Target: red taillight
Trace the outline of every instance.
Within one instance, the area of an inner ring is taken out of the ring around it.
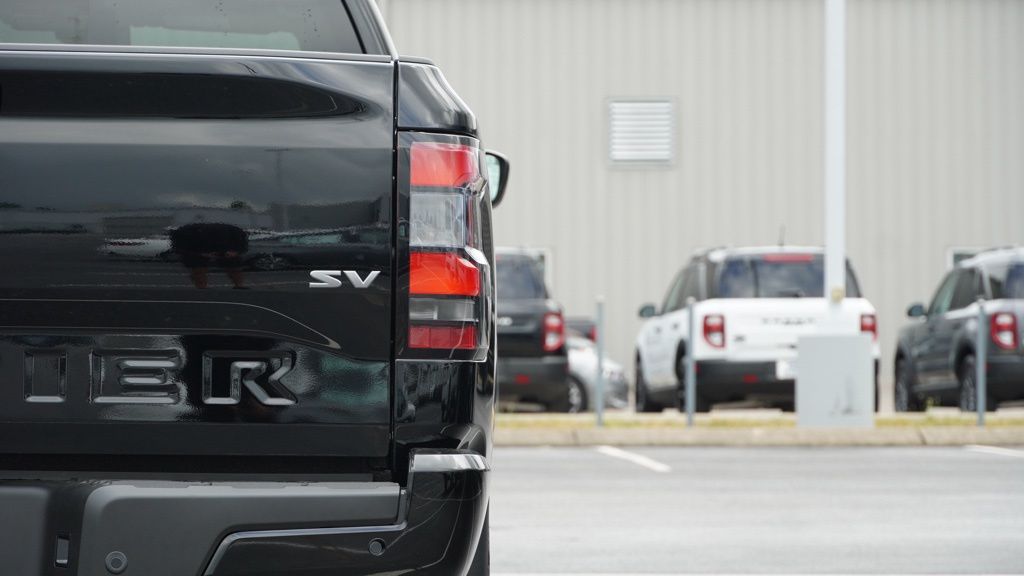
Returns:
[[[874,314],[862,314],[860,318],[860,332],[872,334],[873,339],[877,339],[878,333],[877,316]]]
[[[437,253],[413,252],[410,256],[410,295],[479,296],[480,292],[480,270],[471,262],[463,257],[451,252]]]
[[[543,348],[545,352],[553,352],[563,348],[565,341],[565,327],[563,317],[561,313],[548,313],[544,315],[543,326]]]
[[[997,347],[1006,350],[1015,350],[1018,346],[1018,336],[1017,319],[1015,315],[1011,313],[998,313],[991,316],[990,321],[990,332],[992,340]]]
[[[409,331],[409,346],[414,349],[470,350],[475,348],[477,343],[476,330],[475,326],[446,326],[412,325]]]
[[[482,331],[485,262],[480,253],[478,206],[484,190],[479,149],[468,140],[452,138],[450,142],[418,141],[422,138],[445,139],[441,136],[405,135],[409,153],[409,209],[408,232],[410,250],[409,263],[409,311],[408,348],[414,350],[457,351],[486,351],[488,345]]]
[[[714,348],[724,348],[726,340],[725,325],[725,320],[723,315],[715,314],[704,316],[703,325],[703,336],[706,342]]]
[[[472,182],[479,175],[478,160],[479,152],[475,149],[466,145],[434,142],[417,142],[412,145],[411,156],[410,185],[414,187],[429,187],[460,188]]]

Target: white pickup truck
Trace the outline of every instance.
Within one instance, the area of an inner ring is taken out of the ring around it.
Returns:
[[[814,332],[830,306],[824,295],[824,256],[821,247],[771,247],[719,248],[698,253],[674,278],[660,308],[651,303],[641,307],[640,316],[646,320],[636,339],[636,411],[650,412],[679,405],[686,355],[693,352],[697,368],[697,411],[707,411],[716,403],[750,400],[790,408],[794,402],[795,363],[799,336]],[[854,272],[848,267],[846,297],[842,304],[842,322],[875,336],[874,356],[877,368],[879,354],[876,310],[862,295]],[[686,303],[691,297],[697,300],[694,343],[688,337],[689,321]]]

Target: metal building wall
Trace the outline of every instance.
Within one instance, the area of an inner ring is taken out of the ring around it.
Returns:
[[[591,314],[597,294],[607,297],[611,355],[631,365],[637,308],[646,301],[660,301],[672,275],[694,250],[704,246],[776,243],[784,227],[787,243],[822,243],[823,0],[385,0],[381,5],[401,53],[433,58],[481,119],[486,144],[509,155],[514,164],[510,195],[495,215],[499,244],[549,248],[553,257],[553,290],[570,315]],[[886,370],[907,302],[927,298],[944,270],[947,248],[1024,242],[1024,6],[1021,0],[850,0],[849,252],[867,293],[879,309]],[[668,168],[620,168],[608,162],[607,103],[610,98],[672,98],[678,119],[676,161]]]

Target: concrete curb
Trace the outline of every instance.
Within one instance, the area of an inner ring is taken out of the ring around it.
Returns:
[[[1024,445],[1024,426],[979,428],[967,426],[923,426],[862,429],[815,429],[768,427],[734,428],[557,428],[497,428],[494,442],[498,446],[595,446],[600,445],[629,446],[959,446],[976,444],[991,445]]]

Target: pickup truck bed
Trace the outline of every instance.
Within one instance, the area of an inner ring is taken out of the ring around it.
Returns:
[[[134,4],[57,2],[46,12],[23,0],[0,6],[0,18],[18,42],[0,36],[0,345],[0,507],[17,513],[0,517],[0,564],[5,574],[186,576],[420,573],[448,576],[486,573],[487,476],[495,385],[493,277],[489,194],[475,119],[431,62],[397,58],[372,0],[308,1],[308,14],[279,10],[275,2],[218,2],[233,17],[198,18],[213,5],[145,0]],[[437,207],[461,209],[466,217],[432,230]],[[426,273],[443,277],[458,265],[457,283],[419,283]],[[452,236],[448,244],[423,242],[433,232]],[[287,36],[299,43],[284,50],[274,44]]]

